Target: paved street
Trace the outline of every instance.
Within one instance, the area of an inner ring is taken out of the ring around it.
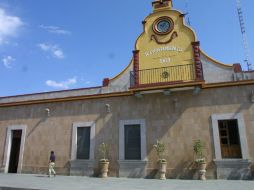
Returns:
[[[14,174],[0,174],[0,190],[20,189],[24,189],[63,190],[125,190],[186,190],[184,189],[193,190],[253,190],[254,181],[240,181],[212,180],[202,181],[192,180],[164,180],[164,181],[153,179],[138,179],[116,178],[109,178],[105,179],[73,176],[58,176],[50,178],[44,175],[36,175]],[[11,188],[5,188],[7,187],[13,187]]]

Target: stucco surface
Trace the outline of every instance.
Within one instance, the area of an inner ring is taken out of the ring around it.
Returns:
[[[208,60],[202,53],[201,56],[201,60],[203,68],[204,79],[206,82],[207,83],[213,83],[224,82],[233,81],[233,76],[234,70],[233,72],[233,67],[226,67],[222,65],[217,64],[212,61]],[[241,78],[240,80],[242,80]]]
[[[250,159],[254,159],[254,138],[254,105],[250,101],[250,92],[254,89],[254,85],[248,86],[244,86],[202,90],[200,94],[194,95],[192,91],[176,92],[169,96],[166,96],[161,93],[155,94],[146,94],[143,98],[139,99],[134,96],[120,97],[99,99],[45,104],[39,104],[23,106],[3,107],[0,108],[0,163],[2,166],[7,127],[11,125],[27,125],[27,132],[24,151],[23,172],[28,173],[46,173],[49,154],[51,150],[55,150],[57,157],[57,172],[64,174],[69,174],[69,164],[71,153],[72,124],[75,122],[81,122],[94,121],[96,124],[95,147],[95,158],[96,162],[100,159],[99,148],[99,144],[105,141],[109,146],[110,176],[118,176],[118,162],[119,157],[118,148],[119,141],[118,137],[120,120],[140,119],[145,119],[146,125],[146,132],[148,165],[146,166],[147,176],[151,177],[155,175],[157,166],[156,161],[157,160],[153,145],[157,139],[165,143],[166,147],[165,157],[168,161],[167,172],[167,177],[176,178],[192,178],[195,174],[193,161],[194,157],[192,149],[193,140],[200,139],[206,142],[206,148],[205,152],[208,163],[208,169],[207,174],[208,178],[215,178],[215,173],[213,161],[214,157],[214,149],[212,140],[211,117],[212,114],[226,113],[243,113],[247,136],[247,142],[249,147]],[[106,110],[105,104],[109,104],[111,108],[109,114]],[[45,108],[51,109],[49,118],[45,112]],[[98,168],[97,163],[94,168]],[[95,173],[99,171],[95,169]]]

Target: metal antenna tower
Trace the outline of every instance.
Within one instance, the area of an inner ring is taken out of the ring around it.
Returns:
[[[247,65],[248,71],[252,70],[252,66],[250,58],[250,51],[248,43],[247,36],[246,32],[244,19],[243,14],[242,7],[241,9],[241,4],[240,0],[236,0],[238,16],[239,17],[240,27],[242,35],[243,45],[245,55],[245,59],[244,61]]]

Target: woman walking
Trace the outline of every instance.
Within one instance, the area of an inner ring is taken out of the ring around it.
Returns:
[[[49,165],[49,176],[47,177],[51,177],[53,172],[54,178],[56,175],[56,173],[54,169],[55,165],[55,161],[56,157],[55,156],[54,151],[52,151],[50,152]]]

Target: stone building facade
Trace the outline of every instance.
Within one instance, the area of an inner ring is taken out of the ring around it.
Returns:
[[[200,48],[194,31],[184,24],[184,14],[172,8],[172,0],[153,1],[153,12],[143,21],[144,31],[137,40],[131,62],[119,75],[112,79],[104,79],[101,87],[31,94],[0,98],[0,171],[6,173],[47,173],[49,151],[54,150],[57,156],[56,169],[58,174],[99,176],[98,163],[100,159],[99,146],[104,141],[108,146],[108,157],[110,161],[109,175],[121,177],[140,177],[153,178],[157,172],[157,157],[152,145],[158,140],[166,145],[165,157],[168,162],[166,178],[177,178],[192,179],[197,177],[194,161],[193,146],[194,141],[199,139],[206,143],[205,154],[207,164],[207,178],[214,179],[253,179],[254,137],[254,71],[242,71],[240,64],[226,65],[209,57]]]

